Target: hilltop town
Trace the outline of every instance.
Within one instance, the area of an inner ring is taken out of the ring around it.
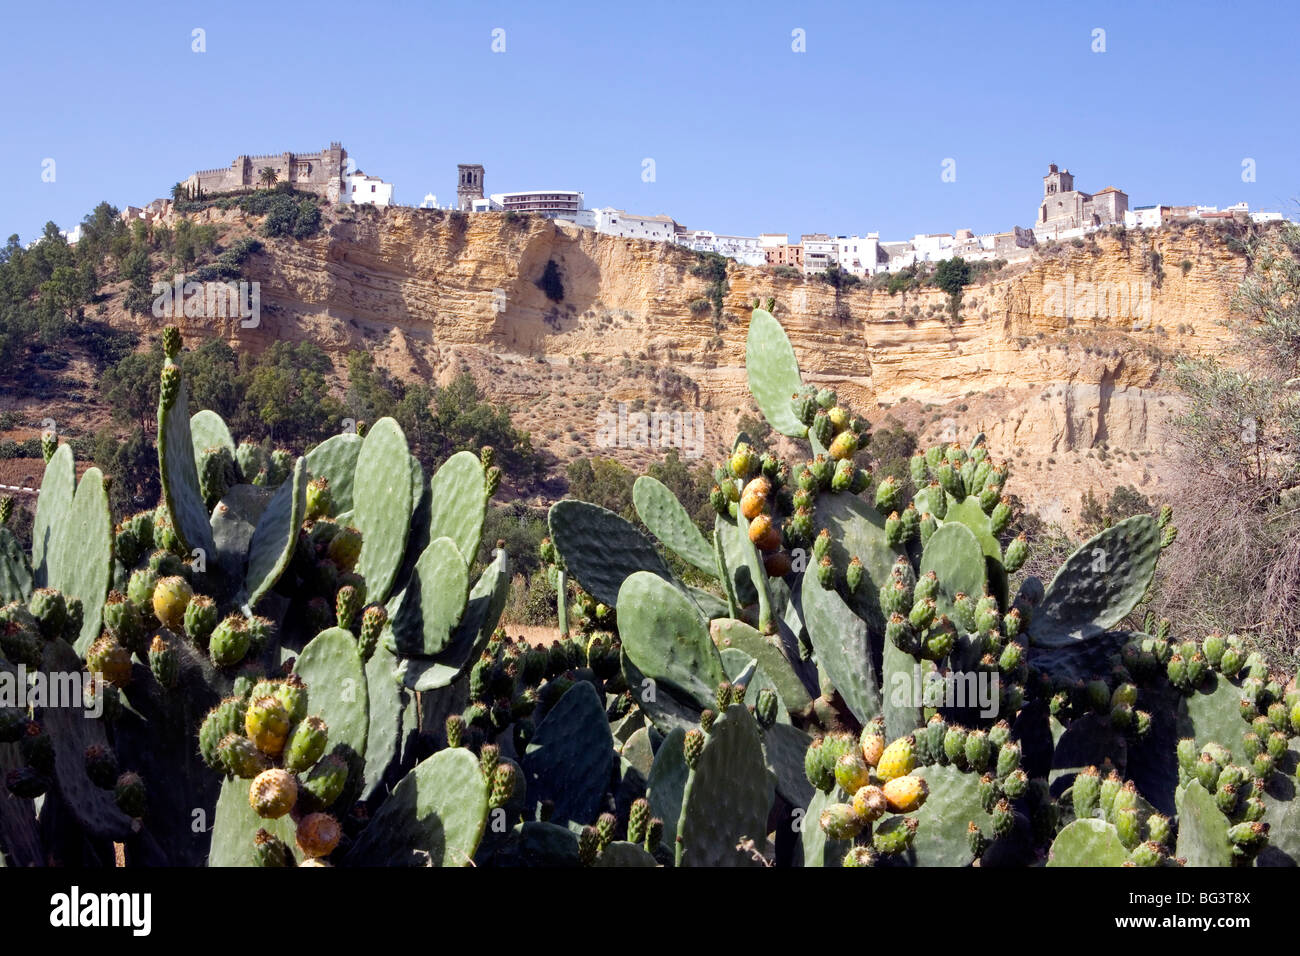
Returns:
[[[1283,220],[1280,211],[1251,211],[1244,201],[1222,208],[1200,204],[1166,204],[1130,205],[1128,193],[1109,185],[1092,194],[1075,188],[1075,175],[1052,162],[1043,178],[1042,195],[1030,227],[1013,226],[1006,231],[978,234],[967,228],[888,241],[874,231],[859,235],[802,234],[795,243],[783,232],[744,236],[688,228],[669,215],[636,213],[610,206],[588,208],[584,192],[570,189],[520,190],[485,194],[485,167],[480,164],[458,164],[455,202],[444,208],[468,213],[504,212],[568,222],[604,235],[674,243],[694,251],[718,254],[744,264],[812,275],[838,269],[859,279],[894,273],[947,259],[1012,263],[1029,259],[1037,245],[1083,238],[1098,231],[1119,227],[1151,231],[1176,222],[1236,220],[1263,223]],[[228,166],[194,172],[174,187],[172,200],[267,188],[283,183],[336,204],[396,206],[395,185],[360,170],[339,141],[318,152],[239,155]],[[158,199],[143,207],[126,206],[123,218],[151,220],[170,212],[171,200]],[[417,208],[440,208],[435,194],[426,194]],[[79,239],[79,227],[64,234],[70,243]]]

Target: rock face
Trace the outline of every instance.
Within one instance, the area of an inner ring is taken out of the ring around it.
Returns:
[[[402,208],[333,207],[318,237],[304,241],[274,240],[244,265],[247,278],[261,283],[262,316],[257,328],[241,328],[238,319],[184,319],[190,334],[224,336],[237,348],[261,349],[275,341],[309,339],[329,351],[371,350],[380,364],[401,377],[437,382],[468,368],[493,400],[506,403],[539,444],[563,458],[609,453],[635,465],[665,449],[612,438],[597,426],[602,414],[681,413],[688,438],[701,428],[706,460],[717,457],[740,415],[752,410],[742,365],[749,312],[755,300],[774,298],[808,381],[833,387],[878,426],[892,416],[930,440],[988,435],[994,454],[1013,459],[1012,491],[1045,516],[1069,522],[1084,489],[1129,484],[1159,495],[1171,440],[1169,420],[1178,405],[1168,379],[1174,355],[1223,349],[1230,301],[1246,262],[1206,227],[1098,240],[1078,248],[1068,244],[967,287],[954,322],[946,294],[934,289],[895,294],[862,286],[839,293],[820,280],[785,279],[761,269],[730,265],[719,317],[699,256],[672,245],[604,236],[544,220]],[[195,217],[220,223],[230,236],[257,223],[213,210]],[[553,261],[562,283],[562,298],[548,297],[539,281]]]

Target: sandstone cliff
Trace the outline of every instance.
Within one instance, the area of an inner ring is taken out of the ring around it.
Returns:
[[[1047,517],[1069,521],[1083,491],[1126,483],[1158,496],[1169,472],[1169,419],[1177,404],[1168,379],[1173,355],[1222,349],[1231,296],[1246,263],[1205,227],[1098,240],[1080,248],[1069,245],[1001,271],[966,290],[957,323],[948,314],[948,297],[936,289],[894,295],[861,287],[838,294],[821,281],[776,278],[768,270],[731,265],[721,318],[708,303],[708,280],[691,273],[699,258],[677,246],[608,237],[552,222],[493,214],[463,216],[428,210],[343,207],[328,211],[321,234],[308,241],[274,240],[245,264],[246,277],[261,282],[262,317],[259,327],[244,330],[235,319],[186,320],[188,334],[225,336],[238,348],[258,349],[277,339],[309,339],[335,352],[366,348],[399,376],[439,381],[464,368],[560,459],[601,453],[636,464],[657,449],[599,447],[599,413],[656,409],[700,415],[712,461],[750,405],[743,364],[747,318],[754,299],[774,296],[808,381],[832,386],[878,425],[892,416],[931,439],[987,433],[995,454],[1013,460],[1011,490]],[[256,225],[236,212],[210,210],[193,218],[218,222],[229,236]],[[553,259],[563,280],[563,300],[551,302],[536,282]],[[143,326],[155,320],[116,314],[113,320]]]

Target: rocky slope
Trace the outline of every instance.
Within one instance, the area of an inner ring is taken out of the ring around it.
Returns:
[[[602,413],[683,413],[686,451],[715,458],[751,405],[742,367],[748,314],[755,299],[774,297],[808,380],[832,386],[877,424],[895,418],[930,439],[987,433],[995,452],[1014,462],[1011,490],[1048,518],[1069,521],[1084,490],[1126,483],[1157,496],[1169,472],[1170,416],[1178,405],[1168,379],[1174,355],[1222,349],[1230,297],[1246,266],[1210,229],[1198,227],[1058,248],[1002,270],[965,291],[958,322],[951,321],[947,296],[935,289],[896,295],[861,287],[838,294],[824,281],[776,278],[768,270],[731,265],[721,318],[714,315],[707,278],[692,274],[699,257],[675,246],[608,237],[551,222],[492,214],[461,216],[431,210],[342,207],[328,211],[321,234],[307,241],[274,240],[245,264],[245,275],[261,283],[262,321],[247,330],[235,319],[186,319],[181,324],[191,336],[222,335],[238,348],[259,349],[274,341],[308,339],[335,352],[366,348],[398,376],[441,381],[463,368],[559,458],[610,453],[635,466],[663,448],[645,447],[621,447]],[[226,240],[258,224],[239,213],[209,210],[192,218],[220,223]],[[559,267],[564,298],[552,302],[537,283],[551,260]],[[132,318],[114,307],[112,321],[149,327],[153,317]]]

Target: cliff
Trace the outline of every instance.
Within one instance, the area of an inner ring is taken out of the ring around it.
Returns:
[[[686,435],[702,426],[707,460],[715,459],[750,405],[743,364],[748,315],[755,299],[774,298],[808,380],[833,387],[878,425],[892,416],[930,440],[986,434],[995,452],[1014,462],[1011,490],[1047,517],[1069,521],[1084,489],[1128,484],[1158,496],[1169,465],[1171,415],[1178,405],[1168,380],[1174,355],[1220,350],[1231,296],[1246,266],[1209,228],[1197,227],[1061,247],[990,275],[966,290],[954,322],[946,294],[934,289],[895,294],[862,286],[839,293],[822,281],[776,278],[768,270],[730,265],[721,318],[714,315],[707,278],[692,273],[700,257],[676,246],[609,237],[543,220],[401,208],[333,207],[317,237],[304,241],[274,240],[245,264],[245,276],[261,283],[261,324],[245,330],[236,319],[187,319],[181,324],[191,336],[224,335],[236,348],[260,349],[274,341],[308,339],[336,353],[365,348],[397,376],[440,381],[465,368],[559,459],[611,453],[634,465],[663,449],[603,448],[601,412],[689,412]],[[219,223],[227,239],[258,224],[235,211],[208,210],[191,218]],[[553,302],[537,283],[552,260],[559,269],[564,297]],[[113,310],[112,321],[144,328],[158,321]]]

